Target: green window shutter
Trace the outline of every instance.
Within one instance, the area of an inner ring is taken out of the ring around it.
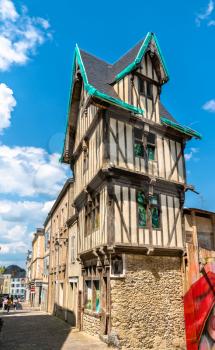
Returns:
[[[143,192],[138,192],[137,194],[138,212],[138,223],[139,227],[146,227],[147,223],[147,207],[146,200],[145,196]]]
[[[147,222],[146,207],[140,204],[138,204],[138,219],[139,227],[146,227]]]
[[[160,227],[159,212],[158,208],[155,207],[151,209],[152,225],[153,229],[154,227],[155,229]]]
[[[143,192],[138,192],[137,195],[137,201],[139,204],[146,205],[146,200],[145,196]]]
[[[144,147],[142,143],[140,142],[135,142],[134,147],[134,153],[136,157],[144,157]]]
[[[155,147],[153,146],[148,145],[147,148],[148,160],[153,160],[151,161],[155,160]]]

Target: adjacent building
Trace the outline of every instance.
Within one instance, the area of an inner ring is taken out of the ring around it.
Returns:
[[[26,295],[25,300],[30,303],[31,301],[31,269],[32,255],[32,251],[28,250],[27,256],[26,259]]]
[[[30,301],[31,305],[35,307],[39,307],[41,304],[42,285],[43,281],[43,270],[44,248],[44,242],[45,238],[44,233],[44,229],[39,227],[34,235],[32,243],[32,256],[30,265],[31,271],[31,278],[30,285],[31,283],[30,296]]]
[[[185,275],[184,288],[185,292],[184,299],[184,303],[186,331],[187,349],[190,350],[201,349],[213,349],[215,346],[214,323],[215,307],[215,224],[215,213],[193,208],[189,209],[184,209],[184,218],[186,245],[186,253],[184,256],[184,267]]]
[[[62,189],[49,214],[48,218],[51,222],[50,243],[50,256],[49,271],[50,275],[49,280],[49,287],[48,310],[58,316],[65,320],[69,319],[68,307],[67,302],[68,298],[68,267],[67,263],[68,255],[68,239],[69,241],[67,221],[70,214],[73,196],[73,179],[68,179]]]
[[[19,298],[24,301],[26,298],[26,282],[25,271],[24,273],[20,272],[21,273],[16,274],[16,276],[11,278],[11,285],[10,292],[10,296],[14,298]]]
[[[51,226],[51,221],[49,216],[48,216],[44,224],[44,251],[43,262],[42,281],[41,301],[41,309],[45,311],[48,311],[48,292],[49,274],[49,262],[50,254],[49,250],[50,246]]]
[[[4,279],[3,281],[2,294],[5,294],[10,295],[11,287],[11,274],[3,274]]]

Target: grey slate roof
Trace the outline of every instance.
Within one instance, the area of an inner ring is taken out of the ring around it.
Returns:
[[[130,64],[133,62],[137,55],[140,49],[142,44],[143,44],[144,39],[140,41],[135,45],[135,46],[124,55],[116,62],[114,63],[112,67],[114,75],[114,76],[121,72],[124,69]]]
[[[81,55],[83,63],[85,68],[89,83],[93,85],[98,90],[115,98],[119,98],[112,86],[109,84],[111,73],[112,66],[107,63],[104,61],[82,50],[80,50]]]
[[[86,72],[89,83],[99,91],[108,95],[115,98],[120,99],[116,92],[111,84],[114,80],[115,76],[119,73],[130,64],[133,62],[137,55],[144,40],[144,39],[140,41],[130,50],[117,61],[113,64],[110,64],[101,59],[98,58],[91,54],[84,51],[85,50],[80,50],[80,52],[82,59]],[[169,112],[168,112],[161,102],[160,105],[160,115],[172,121],[177,122]]]
[[[169,120],[174,122],[177,123],[176,119],[170,114],[161,102],[159,102],[160,117],[165,117],[166,119],[170,119]]]

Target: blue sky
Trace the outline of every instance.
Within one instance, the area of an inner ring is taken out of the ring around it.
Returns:
[[[16,263],[23,266],[26,252],[29,246],[34,228],[41,226],[62,184],[70,173],[68,169],[57,162],[61,151],[67,111],[73,51],[76,43],[82,48],[112,63],[127,51],[149,31],[156,33],[170,72],[170,81],[164,86],[161,98],[165,105],[178,121],[194,128],[203,134],[203,141],[191,141],[187,146],[186,152],[188,176],[188,182],[195,185],[200,195],[188,194],[186,205],[215,211],[213,175],[215,169],[214,160],[215,139],[213,135],[215,127],[215,91],[214,87],[215,73],[214,65],[215,59],[215,15],[214,2],[206,0],[196,1],[137,1],[133,4],[122,1],[91,1],[73,2],[69,0],[54,1],[46,0],[42,2],[29,0],[0,0],[0,188],[0,244],[3,248],[0,252],[0,264]]]

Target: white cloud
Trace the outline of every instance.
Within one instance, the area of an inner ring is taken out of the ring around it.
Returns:
[[[14,264],[17,260],[21,261],[22,265],[26,255],[28,249],[30,249],[33,235],[33,231],[38,227],[42,227],[45,219],[53,204],[53,201],[41,202],[43,201],[20,201],[4,200],[0,200],[0,245],[1,249],[0,254],[0,259],[2,260],[13,261]]]
[[[6,85],[3,83],[1,83],[0,86],[0,134],[2,133],[3,129],[7,128],[10,126],[11,122],[11,113],[16,105],[16,101],[13,95],[13,91]]]
[[[16,241],[16,244],[13,243],[9,243],[1,244],[1,254],[11,254],[11,255],[19,253],[23,253],[27,252],[28,246],[25,242],[21,241],[17,242]]]
[[[215,113],[215,99],[212,99],[208,101],[201,107],[205,110],[209,112],[214,113]]]
[[[0,145],[0,193],[5,194],[16,194],[23,197],[36,196],[43,194],[47,195],[54,196],[60,191],[62,185],[68,176],[67,171],[67,167],[59,163],[60,154],[48,154],[44,149],[33,147],[11,147],[4,145]]]
[[[185,160],[187,161],[191,160],[194,156],[195,154],[199,152],[199,149],[197,148],[191,147],[189,152],[185,154]],[[195,157],[195,160],[199,159]]]
[[[208,19],[212,13],[214,9],[214,1],[212,0],[210,0],[208,4],[207,3],[207,8],[196,16],[196,23],[199,27],[201,23],[201,22]]]
[[[1,20],[0,29],[0,70],[5,71],[9,69],[13,64],[24,64],[28,61],[32,54],[34,54],[37,46],[43,44],[52,34],[48,31],[50,27],[48,20],[40,17],[30,17],[27,12],[27,7],[22,7],[21,13],[18,13],[13,2],[10,0],[0,0],[0,16]]]
[[[17,222],[18,223],[28,222],[28,220],[31,220],[31,224],[37,225],[41,224],[41,222],[48,213],[53,205],[54,201],[48,201],[44,202],[40,201],[26,201],[28,200],[20,201],[4,200],[0,200],[0,223],[2,222],[13,223],[12,226]],[[2,227],[0,225],[1,232],[2,236]]]
[[[0,19],[4,21],[4,20],[8,20],[15,21],[19,16],[14,5],[12,1],[8,0],[1,0],[0,3]]]

